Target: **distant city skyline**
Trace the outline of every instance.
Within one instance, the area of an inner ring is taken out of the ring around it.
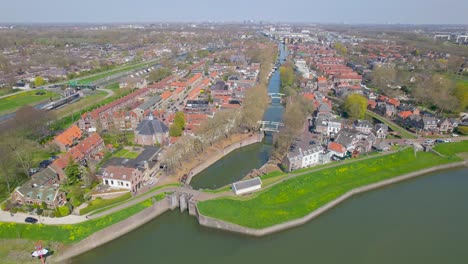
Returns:
[[[35,1],[31,0],[17,1],[2,0],[0,15],[0,23],[138,23],[161,22],[199,22],[203,21],[222,22],[242,22],[248,20],[276,22],[338,23],[361,24],[468,24],[468,1],[456,0],[395,0],[389,1],[359,0],[355,1],[337,0],[320,1],[312,0],[292,0],[288,1],[266,0],[242,0],[230,1],[216,0],[192,1],[188,0],[172,1],[160,1],[142,0],[138,1],[116,0],[83,0],[79,1],[49,0]]]

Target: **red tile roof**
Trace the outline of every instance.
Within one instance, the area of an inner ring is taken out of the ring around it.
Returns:
[[[413,113],[410,111],[403,111],[399,113],[398,112],[398,116],[399,116],[404,119],[405,119],[412,115]]]
[[[57,136],[55,137],[55,141],[57,141],[66,146],[69,146],[73,144],[74,140],[80,139],[82,136],[82,131],[75,125],[73,125]]]
[[[172,92],[168,91],[165,91],[165,92],[161,94],[161,96],[162,100],[166,100],[170,97],[172,96]]]
[[[328,146],[328,149],[335,152],[340,153],[344,153],[346,152],[346,148],[342,145],[338,143],[334,142],[330,142]]]

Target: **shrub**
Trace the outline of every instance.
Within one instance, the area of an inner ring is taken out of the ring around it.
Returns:
[[[61,205],[58,209],[58,210],[60,214],[60,216],[66,216],[70,214],[70,210],[68,206],[66,205],[62,206]]]
[[[43,201],[41,205],[43,210],[47,210],[48,208],[47,204],[44,202]]]

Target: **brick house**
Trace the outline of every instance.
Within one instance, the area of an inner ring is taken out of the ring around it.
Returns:
[[[63,132],[55,137],[53,141],[60,149],[60,151],[64,152],[68,150],[68,149],[76,144],[82,137],[82,132],[77,125],[73,125],[67,129]]]
[[[65,170],[70,160],[70,159],[74,161],[83,165],[87,165],[87,160],[95,159],[99,159],[100,155],[98,155],[104,148],[104,142],[102,138],[97,133],[93,133],[75,146],[68,150],[68,152],[53,162],[50,166],[53,170],[57,172],[59,180],[62,182],[66,179]]]
[[[143,185],[143,173],[140,169],[136,168],[131,168],[120,166],[108,166],[100,173],[99,173],[98,177],[101,178],[103,184],[116,188],[123,189],[127,189],[134,193],[140,189]]]
[[[58,181],[59,181],[58,174],[51,168],[47,168],[33,175],[30,180],[21,186],[16,188],[15,189],[10,198],[12,202],[21,205],[38,205],[42,206],[42,203],[45,203],[49,209],[54,209],[62,205],[66,202],[66,198],[65,193],[59,190]]]

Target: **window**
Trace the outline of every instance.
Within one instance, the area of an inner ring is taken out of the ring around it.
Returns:
[[[129,185],[130,184],[126,183],[126,187],[129,187]]]

